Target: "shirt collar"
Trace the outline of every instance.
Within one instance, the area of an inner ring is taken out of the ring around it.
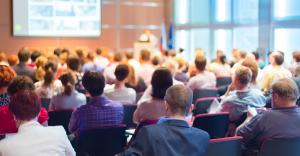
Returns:
[[[180,127],[189,127],[188,123],[184,120],[177,119],[171,118],[160,118],[158,122],[157,123],[157,124],[162,125],[168,125]]]
[[[41,125],[36,121],[38,120],[34,119],[32,120],[20,125],[20,127],[18,129],[19,132],[25,130],[30,127],[35,126]]]

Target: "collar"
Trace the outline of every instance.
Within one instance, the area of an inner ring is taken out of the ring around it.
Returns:
[[[100,103],[104,103],[102,102],[106,103],[107,102],[104,102],[109,100],[106,96],[102,95],[101,96],[95,97],[92,98],[88,104]]]
[[[298,106],[295,106],[291,107],[287,107],[283,108],[285,107],[281,108],[272,108],[272,110],[294,110],[298,109]]]
[[[171,118],[160,118],[157,124],[160,125],[167,125],[181,127],[190,127],[186,121],[184,120],[177,119]]]
[[[35,126],[40,126],[40,124],[36,121],[38,120],[34,119],[32,120],[20,125],[18,129],[19,132],[23,131],[30,127]]]

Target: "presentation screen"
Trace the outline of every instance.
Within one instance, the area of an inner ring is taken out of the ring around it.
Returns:
[[[13,0],[13,36],[22,36],[45,37],[96,37],[100,36],[101,32],[101,0]]]

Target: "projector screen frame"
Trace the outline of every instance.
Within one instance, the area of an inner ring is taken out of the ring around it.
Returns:
[[[99,28],[99,35],[95,36],[83,35],[78,36],[74,35],[75,36],[67,35],[63,35],[65,36],[59,35],[54,35],[50,36],[44,35],[16,35],[14,29],[15,24],[14,17],[14,4],[15,0],[11,0],[10,2],[11,8],[11,16],[10,21],[11,19],[11,25],[13,25],[9,28],[11,28],[11,36],[14,38],[67,38],[65,39],[72,38],[100,38],[102,35],[102,15],[103,17],[102,10],[103,10],[102,7],[103,0],[100,0],[100,14],[99,19],[100,17]]]

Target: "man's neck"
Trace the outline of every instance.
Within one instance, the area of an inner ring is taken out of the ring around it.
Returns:
[[[181,120],[185,120],[185,116],[177,114],[172,115],[166,116],[169,118]]]
[[[124,88],[125,86],[125,82],[123,81],[116,81],[115,84],[115,88]]]

